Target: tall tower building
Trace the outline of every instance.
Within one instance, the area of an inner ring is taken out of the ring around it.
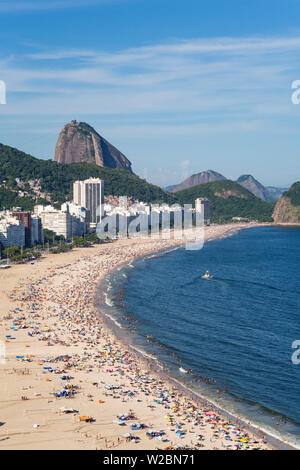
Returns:
[[[11,214],[15,217],[16,217],[21,223],[22,221],[25,227],[25,247],[29,249],[32,245],[31,244],[31,228],[32,222],[31,213],[29,212],[16,211]]]
[[[209,199],[205,198],[197,198],[195,201],[195,208],[196,212],[201,211],[203,207],[204,215],[204,221],[206,224],[210,224],[211,212],[210,207],[210,203]]]
[[[96,228],[97,224],[101,221],[104,215],[104,181],[100,179],[92,178],[84,181],[78,181],[74,182],[73,187],[73,199],[74,203],[86,209],[90,212],[90,225],[91,229]]]

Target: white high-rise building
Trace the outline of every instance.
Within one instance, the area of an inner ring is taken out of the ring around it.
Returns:
[[[205,198],[197,198],[195,201],[195,208],[196,212],[201,212],[203,209],[204,217],[204,222],[208,224],[210,224],[211,211],[210,208],[210,203],[209,199]]]
[[[78,181],[74,182],[73,187],[73,200],[75,204],[86,209],[90,212],[90,227],[95,228],[97,224],[101,221],[104,216],[104,181],[100,179],[92,178],[84,181]]]
[[[42,223],[42,219],[35,214],[31,214],[31,244],[33,247],[35,243],[42,244],[44,243],[44,235]]]
[[[2,212],[0,215],[0,241],[5,248],[9,247],[18,246],[25,247],[25,224],[9,213]]]
[[[88,219],[88,211],[72,203],[65,203],[61,206],[61,210],[57,210],[52,206],[35,206],[35,215],[39,216],[42,222],[42,227],[52,231],[57,235],[62,235],[66,238],[70,238],[74,236],[80,236],[86,233],[87,226],[89,222]]]
[[[84,208],[79,206],[73,202],[67,202],[61,205],[61,210],[65,212],[69,212],[72,217],[72,232],[73,236],[80,236],[84,234],[88,231],[90,223],[90,215],[88,210]]]
[[[72,218],[71,214],[67,211],[63,212],[64,211],[52,210],[48,210],[45,207],[45,211],[39,213],[42,223],[43,229],[47,229],[53,231],[57,235],[61,235],[66,238],[70,238],[73,236],[72,227]]]

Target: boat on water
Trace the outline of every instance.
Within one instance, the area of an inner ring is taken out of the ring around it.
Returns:
[[[203,276],[202,275],[202,279],[213,279],[213,277],[208,270],[207,270]]]
[[[185,374],[189,372],[188,371],[181,367],[179,369],[180,372]]]

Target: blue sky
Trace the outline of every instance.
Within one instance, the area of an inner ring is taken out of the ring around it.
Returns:
[[[134,172],[161,186],[179,182],[193,173],[208,169],[214,169],[233,179],[250,172],[264,184],[286,186],[300,179],[300,107],[291,103],[292,82],[300,78],[300,0],[105,0],[34,0],[0,1],[0,80],[7,82],[7,105],[0,105],[0,142],[17,147],[40,158],[53,158],[56,140],[63,125],[73,119],[87,122],[122,151],[132,161]]]

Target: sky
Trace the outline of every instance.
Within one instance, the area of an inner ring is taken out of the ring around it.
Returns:
[[[0,1],[0,80],[6,83],[6,105],[0,104],[0,142],[18,148],[39,158],[53,159],[58,135],[63,126],[72,119],[87,122],[128,157],[135,173],[153,183],[164,186],[178,183],[192,174],[211,168],[234,180],[243,174],[251,174],[264,184],[285,187],[300,179],[300,106],[292,103],[292,83],[300,78],[300,0],[34,0]]]

